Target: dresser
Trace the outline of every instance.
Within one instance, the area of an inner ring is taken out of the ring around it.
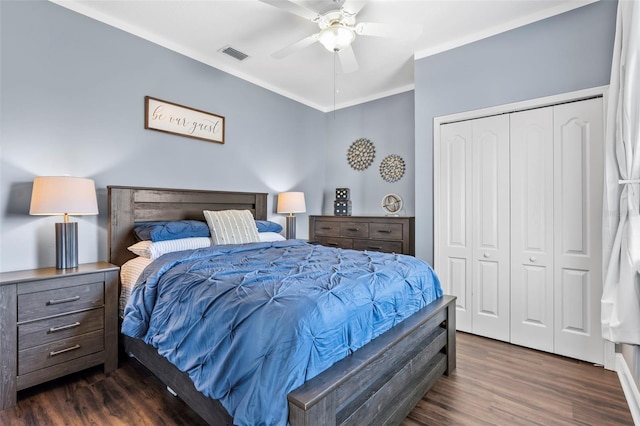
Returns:
[[[103,262],[80,265],[72,269],[45,268],[30,270],[0,273],[0,403],[0,410],[15,405],[17,391],[93,366],[103,364],[105,373],[111,372],[117,368],[118,346],[118,320],[117,316],[118,284],[118,266]]]
[[[323,245],[348,249],[377,251],[402,254],[415,255],[415,217],[378,216],[309,216],[309,239]]]

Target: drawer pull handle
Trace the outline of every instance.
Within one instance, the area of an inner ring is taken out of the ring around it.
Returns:
[[[327,242],[327,246],[336,247],[338,247],[338,244],[337,243],[333,243],[329,242],[328,244]]]
[[[71,351],[79,349],[81,346],[78,344],[68,348],[56,351],[51,351],[49,355],[51,357],[52,357]]]
[[[373,250],[382,250],[382,247],[380,246],[369,246],[368,249]]]
[[[391,234],[391,230],[386,230],[380,229],[382,230],[378,230],[379,233]]]
[[[320,228],[323,230],[330,230],[333,228],[328,226],[324,226]]]
[[[359,228],[348,228],[347,230],[351,232],[358,232],[359,230]]]
[[[76,301],[80,299],[80,296],[72,296],[74,297],[64,298],[66,299],[49,300],[47,303],[47,305],[53,305],[58,304],[71,302]]]
[[[76,322],[71,324],[55,327],[52,327],[49,329],[49,333],[53,333],[69,329],[74,328],[81,325],[81,323],[80,322]]]

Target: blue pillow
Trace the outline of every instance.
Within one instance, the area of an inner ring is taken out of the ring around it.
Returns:
[[[134,224],[134,233],[137,239],[141,241],[146,241],[150,240],[154,242],[195,237],[209,237],[210,233],[209,228],[206,222],[193,220],[181,220],[177,221],[169,221],[139,222]]]
[[[269,221],[257,220],[255,222],[259,233],[260,232],[273,232],[278,233],[282,231],[282,226],[274,222]]]

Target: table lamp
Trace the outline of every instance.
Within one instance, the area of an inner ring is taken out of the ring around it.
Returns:
[[[293,213],[302,213],[306,212],[306,208],[304,194],[303,192],[284,192],[278,194],[277,207],[277,213],[287,213],[290,215],[286,217],[286,226],[285,237],[288,239],[296,239],[296,219]]]
[[[89,179],[65,176],[47,176],[43,177],[36,177],[34,180],[30,208],[30,215],[64,215],[64,222],[55,224],[56,244],[56,269],[74,268],[78,266],[78,251],[77,222],[69,222],[69,215],[98,215],[97,201],[94,181]]]

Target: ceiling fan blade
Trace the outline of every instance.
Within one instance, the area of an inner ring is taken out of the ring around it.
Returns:
[[[298,41],[275,52],[271,54],[272,58],[281,59],[287,56],[312,44],[318,40],[318,33],[312,35]]]
[[[415,24],[408,24],[398,25],[378,23],[360,23],[355,26],[355,32],[360,35],[371,36],[394,38],[399,38],[409,40],[414,40],[418,38],[422,32],[422,26]]]
[[[301,17],[310,21],[315,22],[319,21],[321,18],[320,14],[312,10],[291,1],[283,0],[258,0],[260,1]]]
[[[366,5],[366,1],[358,0],[345,0],[343,4],[342,9],[344,14],[352,17],[359,13],[362,8]]]
[[[352,46],[349,46],[337,52],[341,65],[344,74],[355,72],[358,68],[358,65]]]

